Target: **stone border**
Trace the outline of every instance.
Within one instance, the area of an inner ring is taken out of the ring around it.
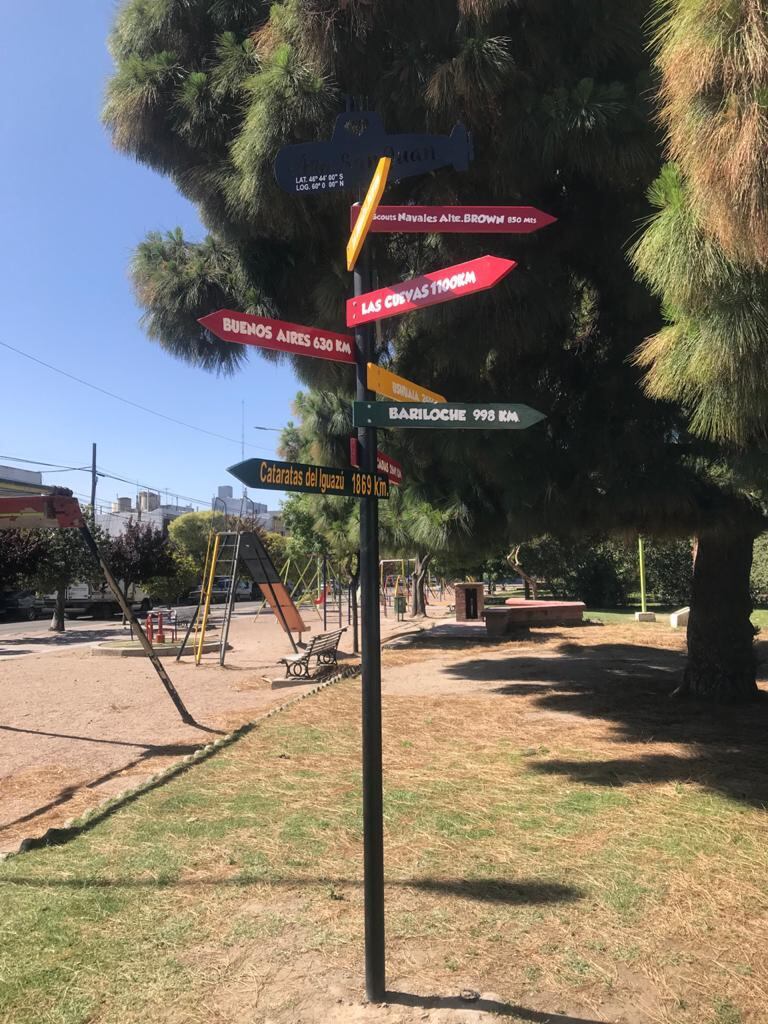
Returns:
[[[192,753],[168,768],[154,775],[133,789],[129,789],[87,811],[78,818],[67,821],[63,827],[52,827],[40,836],[27,837],[21,841],[17,849],[0,853],[0,862],[31,850],[61,845],[85,833],[119,810],[136,800],[141,796],[171,781],[194,766],[207,760],[223,749],[232,745],[251,732],[269,718],[288,709],[293,705],[345,679],[358,675],[362,669],[359,664],[341,667],[338,673],[319,683],[306,693],[296,696],[255,719],[245,723],[226,735]]]
[[[91,656],[124,657],[148,657],[145,651],[135,640],[136,647],[105,647],[103,642],[97,642],[91,646]],[[181,650],[181,645],[176,643],[159,646],[153,644],[154,652],[160,657],[176,656]],[[202,653],[211,653],[219,650],[220,644],[218,640],[204,642]],[[194,654],[191,643],[188,648],[190,654]],[[227,643],[227,650],[232,650],[232,646]],[[106,641],[107,645],[113,641]]]

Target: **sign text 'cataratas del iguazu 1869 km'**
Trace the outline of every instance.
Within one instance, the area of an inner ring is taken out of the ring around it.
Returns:
[[[253,458],[229,467],[228,471],[247,487],[339,496],[389,498],[389,483],[386,476],[356,469],[318,466],[292,462],[283,462],[265,459]]]

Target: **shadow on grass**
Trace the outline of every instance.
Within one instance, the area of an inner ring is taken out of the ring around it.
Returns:
[[[491,691],[506,699],[526,698],[531,711],[605,722],[612,726],[611,740],[635,744],[672,743],[687,746],[688,752],[680,755],[652,752],[637,757],[582,761],[556,760],[531,762],[532,771],[566,775],[578,783],[619,787],[636,782],[666,783],[695,781],[711,791],[761,808],[768,805],[768,762],[765,756],[765,738],[768,733],[768,700],[764,699],[746,707],[713,706],[696,700],[669,699],[680,681],[685,654],[648,646],[607,644],[584,648],[569,644],[562,656],[515,656],[494,660],[471,659],[446,666],[443,673],[463,679],[496,684]]]
[[[535,1010],[521,1006],[483,998],[468,1000],[458,997],[425,996],[395,991],[386,991],[385,996],[387,1003],[428,1010],[436,1009],[458,1009],[467,1012],[479,1012],[492,1013],[502,1017],[509,1017],[534,1024],[604,1024],[597,1020]]]
[[[344,887],[362,888],[362,880],[321,876],[306,878],[271,878],[264,875],[241,873],[230,877],[200,877],[177,880],[144,877],[128,878],[104,878],[96,876],[58,878],[27,876],[11,876],[0,879],[0,885],[33,888],[112,889],[166,889],[171,888],[192,889],[205,887],[262,885],[291,888],[322,886],[335,890],[332,898],[338,899],[340,894],[335,891]],[[440,896],[462,897],[481,902],[511,905],[538,905],[573,902],[584,898],[585,892],[577,887],[544,880],[454,879],[415,878],[387,881],[384,888],[414,889]]]
[[[180,744],[161,746],[157,745],[149,746],[137,757],[99,776],[76,785],[63,787],[55,797],[31,811],[12,820],[0,823],[0,834],[5,830],[34,820],[44,814],[67,803],[83,790],[95,789],[120,776],[124,773],[141,767],[142,763],[151,758],[159,756],[183,757],[198,751],[204,744]],[[67,829],[51,830],[66,833]],[[86,739],[83,737],[68,737],[79,739]],[[59,734],[43,734],[55,736]],[[51,842],[45,845],[55,845]]]

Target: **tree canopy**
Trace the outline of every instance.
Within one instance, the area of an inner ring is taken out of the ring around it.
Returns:
[[[380,282],[394,282],[491,251],[518,260],[519,268],[489,293],[384,322],[376,337],[379,362],[455,400],[522,401],[547,414],[546,424],[524,432],[390,431],[385,449],[406,466],[409,506],[458,511],[485,555],[515,537],[628,529],[667,533],[713,532],[715,523],[749,521],[743,537],[759,530],[760,513],[734,476],[723,452],[693,436],[681,406],[645,397],[631,354],[662,325],[658,302],[634,276],[624,254],[648,208],[646,193],[659,171],[662,153],[650,103],[653,79],[645,32],[651,1],[518,0],[514,5],[484,0],[397,0],[387,5],[328,0],[286,0],[282,4],[239,0],[127,0],[120,9],[111,43],[116,65],[103,114],[117,146],[170,178],[198,207],[210,236],[201,242],[153,233],[138,247],[132,276],[150,336],[174,354],[206,369],[232,373],[247,355],[244,348],[218,341],[197,325],[197,318],[225,306],[341,330],[350,281],[344,263],[350,195],[292,196],[279,190],[271,169],[276,154],[285,143],[328,138],[339,111],[377,110],[390,131],[448,131],[459,118],[472,132],[475,156],[467,174],[448,169],[391,184],[385,201],[396,203],[531,203],[558,217],[557,226],[527,237],[443,235],[380,236],[370,241]],[[326,361],[294,358],[295,371],[311,388],[318,414],[332,421],[353,394],[352,370]],[[340,441],[332,430],[326,456],[347,463]]]

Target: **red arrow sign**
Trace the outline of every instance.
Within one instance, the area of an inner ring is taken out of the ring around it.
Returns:
[[[516,262],[490,255],[486,255],[464,263],[447,268],[395,285],[364,294],[347,301],[347,326],[353,326],[401,314],[432,305],[445,302],[491,288],[516,267]]]
[[[403,480],[403,469],[401,464],[396,460],[377,449],[377,471],[388,476],[390,482],[395,485],[401,485]],[[353,467],[359,467],[359,446],[357,438],[350,436],[350,462]]]
[[[348,363],[355,363],[355,348],[354,339],[351,335],[341,334],[283,321],[223,309],[200,318],[198,322],[224,341],[254,346],[272,350]]]
[[[379,206],[369,230],[376,233],[522,233],[531,233],[555,223],[558,219],[532,206]],[[350,210],[350,227],[354,227],[361,206],[355,203]]]

